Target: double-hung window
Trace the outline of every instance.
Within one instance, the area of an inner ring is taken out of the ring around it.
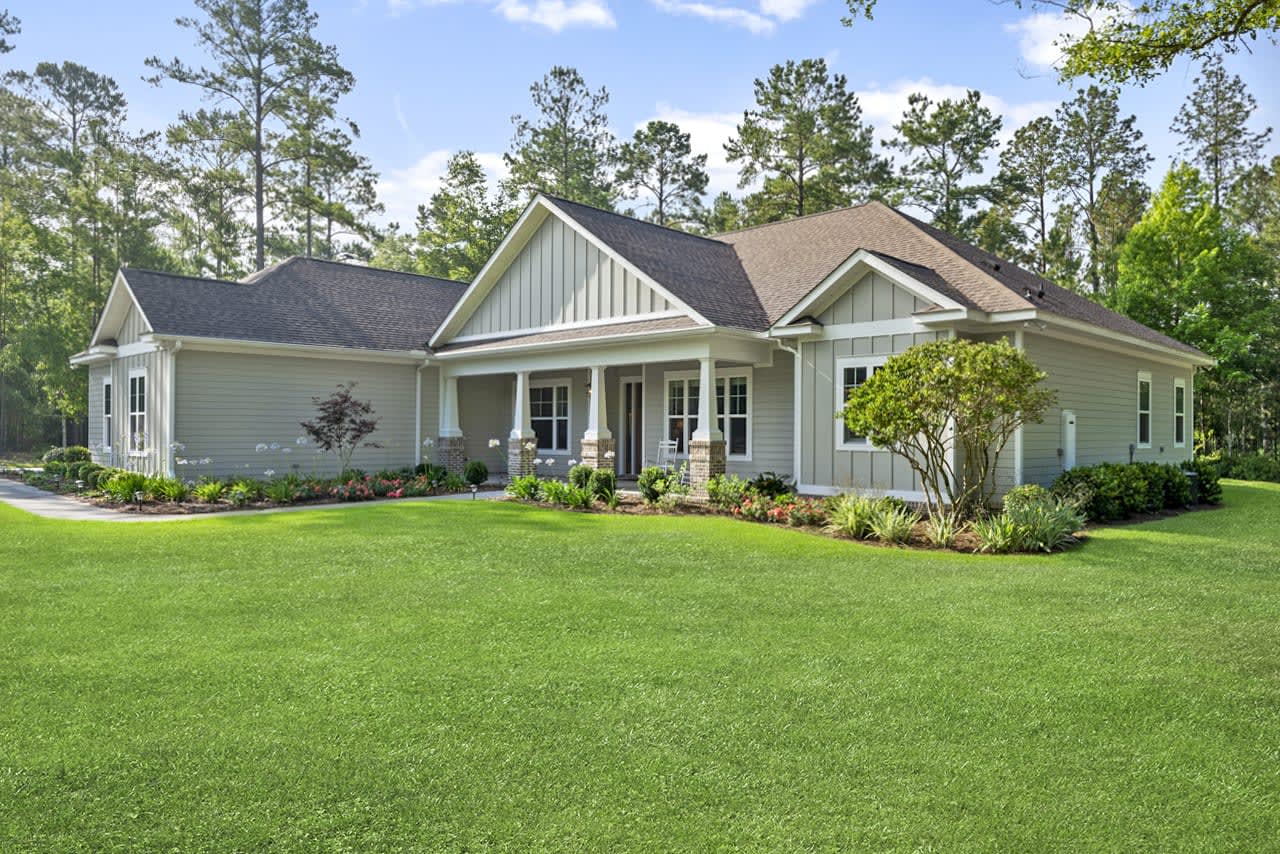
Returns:
[[[1137,446],[1141,448],[1150,448],[1152,443],[1151,433],[1152,427],[1151,420],[1152,404],[1152,381],[1150,372],[1138,372],[1137,379]]]
[[[128,447],[131,452],[140,453],[146,450],[147,444],[147,378],[145,370],[130,371],[128,380],[129,384],[128,405]]]
[[[102,410],[102,447],[104,451],[110,452],[113,440],[113,420],[112,416],[113,400],[113,385],[110,379],[106,379],[103,383],[102,391],[103,395]]]
[[[1173,382],[1173,411],[1174,443],[1175,447],[1185,447],[1186,443],[1186,384],[1185,379],[1175,378]]]
[[[715,393],[717,416],[717,427],[724,436],[726,455],[734,459],[751,459],[751,373],[740,368],[717,371]],[[700,380],[696,375],[667,374],[666,437],[676,442],[677,453],[687,453],[689,444],[699,424]]]
[[[850,394],[858,387],[867,381],[886,360],[885,356],[853,356],[837,358],[836,363],[835,386],[836,390],[836,412],[843,410]],[[836,445],[839,450],[855,450],[868,449],[872,447],[866,437],[852,432],[842,419],[836,428]]]
[[[567,452],[570,444],[570,386],[568,381],[546,381],[540,384],[530,384],[530,422],[537,439],[538,452]]]

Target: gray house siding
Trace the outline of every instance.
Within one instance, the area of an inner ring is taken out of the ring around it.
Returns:
[[[110,363],[103,365],[90,366],[88,373],[88,443],[93,461],[105,465],[111,464],[109,455],[103,447],[104,431],[103,409],[104,383],[111,373]]]
[[[1121,353],[1026,332],[1023,344],[1028,357],[1049,375],[1045,384],[1058,392],[1057,403],[1047,411],[1043,423],[1024,427],[1024,481],[1048,486],[1063,469],[1061,412],[1071,409],[1076,417],[1076,466],[1085,466],[1105,462],[1128,462],[1130,445],[1137,442],[1137,383],[1140,370],[1150,373],[1152,381],[1151,422],[1151,448],[1134,448],[1135,461],[1180,462],[1193,457],[1194,367],[1189,364],[1180,367],[1144,358],[1139,352]],[[1183,447],[1174,446],[1174,379],[1183,379],[1186,384],[1186,440]]]
[[[507,269],[460,331],[460,337],[490,335],[511,331],[625,318],[668,311],[673,308],[666,299],[638,280],[636,276],[558,218],[552,217],[546,220]]]
[[[887,356],[901,353],[912,345],[935,340],[937,333],[921,329],[905,333],[841,337],[838,330],[827,328],[823,340],[801,342],[800,403],[800,459],[799,484],[822,491],[858,489],[898,493],[914,493],[920,490],[919,482],[906,459],[882,450],[868,449],[847,450],[836,447],[841,426],[836,417],[837,405],[838,360],[847,356]],[[861,278],[816,317],[826,326],[906,319],[929,304],[877,274],[869,274]]]
[[[351,465],[370,471],[412,464],[414,456],[415,365],[385,364],[348,360],[238,354],[184,349],[177,355],[176,439],[186,447],[178,454],[190,462],[176,468],[179,476],[264,477],[265,473],[336,474],[339,464],[333,454],[319,454],[311,445],[299,446],[296,441],[303,433],[299,423],[315,416],[314,397],[327,397],[341,382],[356,381],[355,396],[371,402],[380,425],[370,439],[382,447],[357,449]],[[209,464],[197,462],[208,457]]]

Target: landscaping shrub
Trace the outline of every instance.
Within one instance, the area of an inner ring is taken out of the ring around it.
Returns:
[[[293,502],[298,485],[288,479],[280,479],[270,482],[265,486],[264,491],[266,498],[277,504],[288,504]]]
[[[760,496],[772,499],[794,493],[794,482],[783,476],[771,471],[759,473],[750,483],[751,489]]]
[[[1142,462],[1130,464],[1106,463],[1094,466],[1074,468],[1059,475],[1052,487],[1052,494],[1079,509],[1089,520],[1106,522],[1122,519],[1137,513],[1182,508],[1191,503],[1191,485],[1183,469],[1187,467],[1198,472],[1201,485],[1208,484],[1207,492],[1202,488],[1199,500],[1207,502],[1216,501],[1220,496],[1215,465],[1207,460],[1182,465]]]
[[[1222,491],[1219,483],[1220,473],[1218,466],[1209,460],[1202,458],[1198,458],[1187,464],[1187,468],[1197,473],[1196,494],[1195,499],[1202,503],[1218,503],[1221,499]]]
[[[547,480],[542,483],[545,498],[548,502],[575,509],[589,509],[593,503],[593,495],[588,487],[579,487],[567,482],[555,480]]]
[[[226,491],[225,496],[234,506],[242,507],[256,500],[260,500],[264,497],[263,486],[260,482],[250,479],[243,479],[233,483]]]
[[[870,531],[875,538],[887,543],[900,544],[908,542],[915,526],[920,520],[919,514],[904,507],[896,506],[886,502],[880,502],[870,518]]]
[[[771,499],[750,492],[732,511],[735,516],[756,521],[767,521],[769,512],[773,506]]]
[[[612,508],[616,506],[617,481],[616,474],[612,469],[596,469],[591,472],[587,487],[595,499],[610,503]]]
[[[372,500],[376,496],[364,478],[353,478],[339,483],[331,487],[330,492],[331,496],[341,501],[353,501]]]
[[[866,496],[851,493],[838,496],[828,502],[828,518],[827,531],[858,539],[868,538],[871,534],[871,519],[880,507],[880,502],[876,499]]]
[[[58,460],[54,460],[45,463],[43,466],[43,473],[47,476],[65,477],[67,473],[67,464]]]
[[[805,527],[823,525],[826,521],[827,516],[823,502],[817,500],[804,498],[796,498],[791,500],[783,499],[779,506],[775,507],[775,511],[781,511],[784,517],[775,520],[783,521],[794,527]]]
[[[91,451],[85,446],[69,446],[65,448],[58,447],[50,448],[42,457],[42,463],[58,462],[63,463],[83,462],[91,460]]]
[[[536,474],[530,474],[512,479],[507,488],[507,493],[517,499],[527,501],[540,501],[543,496],[543,486]]]
[[[740,505],[743,500],[751,494],[751,487],[749,482],[735,475],[729,474],[722,474],[711,477],[707,483],[708,501],[712,506],[725,510],[732,510]]]
[[[951,512],[939,513],[929,519],[926,524],[926,535],[931,543],[937,547],[950,549],[954,547],[956,539],[960,529],[960,520],[958,514]]]
[[[420,478],[424,480],[433,489],[437,490],[443,487],[448,478],[449,474],[446,468],[437,464],[427,463],[421,463],[415,470]]]
[[[1006,511],[1044,502],[1052,497],[1049,491],[1037,484],[1024,484],[1015,487],[1007,493],[1003,500],[1003,507]]]
[[[668,486],[667,472],[663,469],[655,466],[643,468],[637,480],[637,487],[645,503],[656,503],[661,496],[666,493]]]
[[[96,489],[99,473],[107,470],[105,467],[93,462],[85,462],[78,465],[76,473],[73,480],[83,480],[87,489]]]
[[[105,493],[114,501],[127,502],[134,502],[136,491],[145,493],[147,484],[147,476],[139,472],[119,471],[110,478],[102,488]]]
[[[576,487],[584,489],[589,487],[591,475],[594,470],[591,466],[584,464],[574,465],[569,471],[567,479],[570,484]]]
[[[1003,513],[973,520],[968,524],[980,543],[976,551],[995,554],[1003,554],[1017,550],[1019,542],[1017,527],[1008,514]]]
[[[468,485],[477,486],[481,485],[487,482],[489,477],[489,472],[485,463],[479,460],[470,460],[465,464],[463,478]]]
[[[1280,458],[1257,453],[1257,454],[1230,455],[1221,457],[1218,461],[1217,466],[1220,476],[1244,480],[1280,482]]]
[[[365,477],[365,482],[373,493],[375,497],[387,497],[400,491],[404,483],[398,478],[389,479],[376,476]]]
[[[1013,525],[1015,533],[1014,549],[1021,551],[1036,551],[1051,552],[1075,543],[1074,533],[1084,526],[1085,520],[1082,514],[1071,504],[1058,499],[1051,499],[1006,510],[1004,514]]]
[[[467,485],[462,478],[456,475],[446,472],[445,476],[439,488],[449,492],[455,492],[463,490]]]
[[[192,492],[195,498],[202,503],[213,504],[218,503],[223,497],[226,490],[226,485],[221,481],[214,480],[202,482],[198,484],[193,488]]]
[[[183,502],[190,496],[190,487],[180,479],[161,476],[152,476],[147,479],[145,489],[148,498],[156,500],[171,502]]]

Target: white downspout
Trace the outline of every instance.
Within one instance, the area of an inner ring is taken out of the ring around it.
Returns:
[[[422,414],[421,410],[422,402],[422,371],[429,364],[425,360],[416,367],[415,383],[414,438],[414,466],[420,465],[422,461]]]
[[[165,470],[167,477],[176,477],[175,452],[174,444],[176,440],[176,355],[182,348],[183,344],[180,339],[174,341],[169,351],[166,375],[166,431]]]

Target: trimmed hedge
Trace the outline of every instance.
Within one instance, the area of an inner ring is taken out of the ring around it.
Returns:
[[[1216,472],[1212,467],[1188,462],[1182,466],[1149,462],[1129,463],[1108,463],[1087,467],[1078,467],[1064,472],[1055,480],[1052,489],[1054,495],[1074,503],[1092,521],[1115,521],[1139,513],[1182,508],[1192,503],[1192,486],[1186,470],[1196,471],[1198,478],[1198,501],[1212,503],[1220,499],[1221,493]]]

